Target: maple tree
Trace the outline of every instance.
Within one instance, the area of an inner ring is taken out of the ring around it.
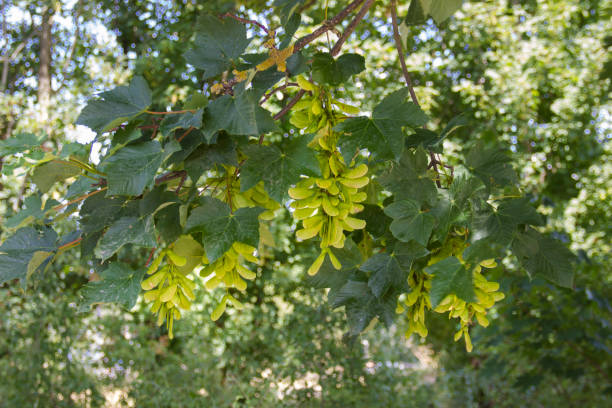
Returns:
[[[192,47],[183,55],[205,84],[203,90],[176,104],[153,106],[153,91],[144,77],[136,76],[127,84],[93,97],[82,110],[76,123],[91,128],[105,148],[98,166],[80,152],[61,151],[40,156],[38,137],[26,132],[1,143],[1,155],[20,154],[33,160],[32,179],[43,196],[56,184],[74,179],[62,203],[37,194],[24,199],[24,209],[6,222],[14,232],[0,247],[0,281],[35,279],[60,253],[80,247],[80,258],[94,261],[102,279],[85,285],[81,292],[83,310],[96,303],[115,302],[131,308],[142,295],[172,335],[173,324],[190,305],[194,285],[201,284],[218,294],[218,304],[211,316],[216,321],[228,307],[242,308],[247,281],[258,279],[256,266],[269,261],[265,251],[268,223],[286,209],[302,227],[295,234],[298,241],[314,242],[317,254],[302,266],[314,287],[329,288],[328,301],[335,308],[344,306],[348,324],[347,339],[352,340],[378,320],[389,326],[397,316],[407,316],[407,334],[428,335],[425,312],[431,310],[459,320],[455,339],[464,338],[467,350],[472,350],[469,329],[472,324],[488,325],[487,310],[504,297],[497,283],[485,279],[487,268],[503,268],[501,261],[512,253],[530,276],[541,276],[562,287],[571,287],[573,255],[563,244],[536,230],[544,221],[521,192],[511,161],[500,144],[469,143],[459,152],[444,152],[444,140],[465,123],[461,115],[451,120],[438,132],[426,128],[431,118],[420,106],[405,60],[402,26],[420,24],[430,16],[439,24],[454,13],[462,1],[412,0],[406,16],[399,20],[394,0],[389,3],[392,36],[405,83],[376,103],[371,112],[362,112],[355,101],[343,99],[343,87],[357,75],[369,75],[363,55],[342,52],[342,46],[376,3],[372,0],[355,0],[304,37],[293,39],[300,24],[300,0],[275,1],[282,26],[274,27],[230,13],[201,17]],[[126,247],[142,248],[149,253],[149,264],[135,268],[122,261]],[[338,40],[325,51],[315,40],[348,21]],[[53,223],[68,218],[74,221],[75,231],[59,237]],[[270,102],[283,98],[280,108]],[[247,26],[256,34],[247,37]]]

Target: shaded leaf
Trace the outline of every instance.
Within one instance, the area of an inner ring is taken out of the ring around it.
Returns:
[[[121,216],[121,211],[125,203],[125,199],[118,197],[106,197],[102,194],[98,193],[87,198],[84,202],[79,213],[81,218],[79,219],[80,227],[85,234],[89,233],[96,232],[101,230]]]
[[[185,161],[185,168],[190,178],[196,183],[203,173],[218,164],[223,164],[233,166],[238,166],[236,147],[236,143],[227,134],[223,133],[219,135],[215,144],[203,145],[197,148]]]
[[[181,114],[167,115],[164,119],[160,124],[160,130],[162,134],[168,136],[173,131],[179,129],[188,129],[191,127],[198,128],[202,127],[202,123],[203,109],[201,108],[193,112],[186,112]]]
[[[391,231],[396,238],[402,241],[406,242],[413,240],[426,247],[428,242],[436,220],[430,213],[421,211],[418,203],[411,200],[401,200],[393,203],[384,209],[385,213],[394,219],[390,226]]]
[[[395,195],[395,200],[413,200],[419,203],[427,203],[434,204],[437,198],[437,188],[427,172],[428,159],[426,152],[420,148],[413,152],[406,151],[400,160],[398,164],[394,164],[392,168],[381,176],[380,183]]]
[[[415,128],[422,126],[428,121],[428,117],[417,105],[407,101],[408,89],[402,89],[385,97],[382,102],[375,107],[371,118],[361,117],[350,118],[336,126],[335,130],[346,133],[339,139],[339,146],[346,162],[349,162],[358,150],[367,148],[374,157],[382,159],[399,159],[404,149],[405,136],[402,127],[407,126]]]
[[[186,227],[187,232],[202,232],[205,251],[209,261],[213,262],[229,250],[234,242],[241,242],[257,248],[259,241],[259,223],[258,216],[264,210],[258,207],[248,208],[241,208],[232,213],[228,205],[217,199],[205,196],[201,201],[201,205],[192,210],[187,220]]]
[[[466,155],[466,166],[485,183],[487,187],[511,184],[516,184],[518,180],[515,172],[510,163],[511,159],[500,149],[496,147],[486,148],[480,144],[470,148]]]
[[[451,16],[461,7],[463,0],[412,0],[408,12],[406,19],[407,24],[420,24],[425,22],[428,16],[430,16],[439,24]]]
[[[472,281],[472,275],[471,271],[466,270],[462,263],[456,257],[452,256],[442,260],[425,268],[426,273],[433,275],[430,293],[430,299],[433,309],[449,294],[454,294],[461,299],[467,302],[473,302],[476,300]]]
[[[414,241],[411,241],[407,243],[401,242],[397,242],[393,249],[393,255],[405,273],[409,273],[413,263],[418,259],[422,258],[428,255],[429,251],[425,247]]]
[[[313,80],[320,84],[328,84],[336,86],[348,80],[351,76],[362,72],[365,68],[365,60],[363,56],[350,53],[341,55],[336,61],[329,53],[318,53],[313,56],[312,69],[312,76]]]
[[[288,188],[300,180],[300,175],[315,176],[320,176],[320,167],[314,151],[307,146],[312,137],[306,136],[301,136],[294,139],[284,147],[283,151],[275,146],[248,145],[243,150],[248,158],[241,168],[241,190],[245,191],[255,186],[259,181],[263,180],[265,189],[270,197],[278,202],[282,202],[287,196]]]
[[[514,254],[519,260],[521,264],[531,276],[541,276],[558,285],[570,288],[573,284],[573,264],[576,260],[576,256],[570,251],[559,241],[541,234],[532,228],[529,228],[523,232],[520,232],[512,243],[512,250]]]
[[[355,217],[366,221],[366,225],[365,229],[376,239],[382,237],[387,230],[392,220],[391,218],[386,215],[383,209],[379,205],[365,204],[362,212],[356,214]]]
[[[211,102],[204,115],[204,121],[205,125],[203,131],[209,142],[217,131],[224,130],[232,135],[258,135],[269,132],[277,128],[269,112],[262,108],[259,104],[259,99],[254,90],[248,90],[239,93],[234,96],[228,95],[224,95]]]
[[[180,208],[181,206],[177,204],[171,205],[161,209],[155,214],[154,218],[156,230],[164,241],[168,243],[174,242],[183,232],[183,226],[181,223]]]
[[[246,36],[246,27],[242,23],[230,18],[220,19],[210,15],[205,15],[199,21],[196,30],[196,35],[194,48],[189,50],[185,54],[185,58],[187,62],[196,68],[204,70],[203,80],[214,77],[231,68],[233,63],[244,51],[250,41]]]
[[[361,265],[360,270],[371,273],[367,284],[375,296],[379,298],[386,293],[391,286],[395,286],[399,287],[405,285],[407,274],[400,266],[398,260],[391,254],[384,252],[374,255]]]

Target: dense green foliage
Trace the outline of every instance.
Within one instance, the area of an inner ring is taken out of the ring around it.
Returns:
[[[2,159],[2,245],[0,246],[0,373],[10,379],[2,388],[7,406],[604,406],[610,403],[610,73],[607,49],[611,7],[605,1],[486,2],[412,0],[399,3],[399,27],[391,26],[395,2],[207,1],[205,6],[164,6],[144,2],[25,3],[32,18],[30,32],[45,32],[36,22],[70,15],[74,8],[75,24],[55,23],[54,45],[66,59],[52,64],[53,95],[42,95],[44,36],[31,33],[16,21],[3,25],[4,42],[25,50],[6,58],[3,101],[9,110],[0,121]],[[109,24],[120,47],[97,46],[95,24]],[[415,92],[400,67],[396,45],[406,49]],[[97,133],[90,146],[68,141],[86,127]],[[326,17],[345,31],[329,31]],[[38,89],[30,79],[38,69]]]

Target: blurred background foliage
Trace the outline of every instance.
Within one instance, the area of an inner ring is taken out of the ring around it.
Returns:
[[[453,325],[434,313],[427,342],[404,338],[402,320],[389,330],[377,327],[363,335],[360,342],[350,348],[343,343],[344,315],[325,304],[325,293],[309,286],[302,266],[313,248],[293,241],[288,214],[272,226],[271,235],[275,242],[249,291],[250,303],[242,313],[229,313],[217,322],[210,321],[211,295],[202,290],[196,306],[177,326],[172,342],[140,302],[131,312],[112,306],[98,306],[90,313],[78,313],[78,289],[97,274],[92,266],[80,260],[77,251],[65,254],[24,292],[16,285],[0,285],[0,406],[13,407],[202,407],[274,407],[279,406],[380,407],[600,407],[612,405],[612,330],[610,237],[612,233],[611,89],[612,3],[605,0],[505,0],[466,2],[457,14],[438,28],[432,23],[406,29],[409,68],[416,82],[418,96],[437,127],[464,111],[469,124],[444,143],[446,152],[460,151],[466,140],[504,143],[512,152],[524,191],[547,217],[547,229],[579,255],[574,290],[558,288],[540,280],[529,280],[510,258],[495,272],[507,297],[496,310],[490,327],[474,329],[474,353],[466,353],[462,344],[451,342]],[[92,140],[86,129],[72,125],[87,96],[125,82],[135,73],[146,77],[160,106],[178,103],[204,85],[182,59],[199,14],[233,10],[261,21],[279,23],[271,1],[24,0],[2,1],[0,87],[0,139],[9,139],[22,131],[34,133],[43,140],[38,154],[57,149],[88,154],[81,144]],[[366,69],[341,96],[367,111],[387,94],[401,87],[401,75],[392,44],[387,2],[380,2],[345,47],[366,57]],[[0,233],[6,233],[5,220],[15,214],[32,188],[22,157],[0,157]],[[298,35],[306,34],[327,15],[335,15],[343,1],[302,1],[303,19]],[[135,268],[143,266],[148,253],[135,251],[128,258]],[[48,194],[53,199],[66,195],[60,186]],[[400,1],[400,11],[406,13],[408,1]],[[325,36],[319,46],[327,48]]]

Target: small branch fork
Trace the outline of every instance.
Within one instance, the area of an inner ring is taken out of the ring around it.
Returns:
[[[327,32],[331,30],[338,24],[342,21],[365,0],[355,0],[352,2],[331,19],[326,21],[318,28],[312,33],[298,40],[295,44],[294,49],[294,53],[299,51],[305,47],[308,44],[313,41],[320,36]],[[374,0],[368,0],[370,7]],[[361,20],[362,16],[359,20]]]
[[[352,11],[358,7],[362,3],[364,3],[360,10],[347,27],[330,52],[333,57],[339,53],[342,46],[353,32],[359,23],[365,16],[373,4],[374,0],[360,0],[355,0],[333,18],[325,23],[311,34],[298,40],[294,48],[295,53],[324,33],[330,30],[341,21]],[[272,118],[278,120],[288,113],[291,108],[303,97],[306,91],[300,90],[288,104]]]

